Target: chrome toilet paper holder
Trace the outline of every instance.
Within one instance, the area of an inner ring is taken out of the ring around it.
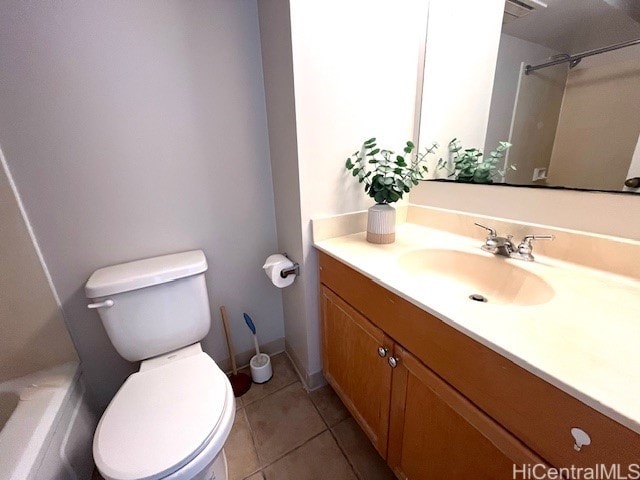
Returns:
[[[280,273],[281,278],[286,278],[290,275],[294,275],[299,276],[300,274],[300,267],[298,263],[294,261],[293,266],[282,270]],[[286,258],[290,259],[287,253],[283,253],[283,254]]]

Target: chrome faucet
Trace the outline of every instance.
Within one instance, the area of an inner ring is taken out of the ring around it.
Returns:
[[[498,236],[496,230],[475,222],[475,225],[485,229],[489,232],[484,244],[480,249],[494,254],[527,261],[534,261],[532,240],[552,240],[556,237],[547,234],[537,235],[526,235],[517,247],[512,241],[513,235]]]

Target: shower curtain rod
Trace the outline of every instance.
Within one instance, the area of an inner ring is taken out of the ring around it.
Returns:
[[[567,55],[561,58],[537,65],[534,66],[530,65],[526,65],[525,70],[525,74],[527,75],[536,70],[563,63],[570,62],[570,68],[572,68],[578,64],[582,58],[591,56],[615,50],[633,45],[640,44],[640,38],[637,39],[619,43],[604,47],[587,51],[573,55]]]

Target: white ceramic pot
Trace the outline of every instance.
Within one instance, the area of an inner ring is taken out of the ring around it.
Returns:
[[[395,239],[396,209],[390,205],[386,204],[376,204],[368,209],[367,234],[367,241],[371,243],[380,244],[386,244],[393,243]]]

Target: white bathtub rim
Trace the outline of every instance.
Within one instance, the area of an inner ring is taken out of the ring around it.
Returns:
[[[17,393],[21,399],[12,415],[0,433],[0,450],[3,454],[0,458],[0,478],[10,480],[22,480],[30,478],[38,468],[59,422],[63,414],[63,407],[69,399],[80,374],[79,362],[73,361],[58,366],[4,382],[0,386],[0,392],[9,391]],[[37,407],[42,412],[37,419],[28,414]],[[19,451],[15,447],[20,444]]]

